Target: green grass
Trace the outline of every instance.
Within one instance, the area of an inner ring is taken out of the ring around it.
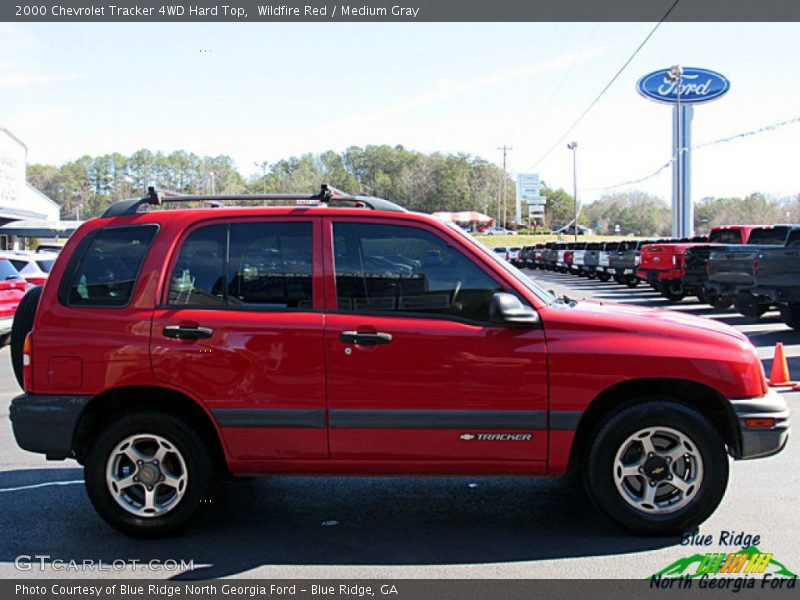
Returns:
[[[569,242],[574,241],[574,236],[570,235],[563,235],[548,234],[544,235],[513,235],[483,236],[479,235],[474,237],[489,247],[506,246],[524,246],[553,241],[558,241]],[[637,239],[626,236],[598,235],[580,235],[577,239],[582,242],[622,241],[626,240]]]

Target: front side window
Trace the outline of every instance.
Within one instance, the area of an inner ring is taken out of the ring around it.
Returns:
[[[420,228],[377,224],[335,223],[333,227],[335,270],[338,310],[350,312],[412,313],[459,318],[475,321],[488,321],[491,297],[503,288],[461,252],[438,237]]]
[[[147,251],[157,231],[157,226],[142,226],[118,227],[99,230],[89,243],[71,279],[67,301],[70,306],[98,306],[117,307],[126,306],[130,301],[132,293]]]
[[[312,273],[312,224],[308,222],[255,222],[251,223],[219,224],[202,227],[194,231],[186,238],[172,272],[168,300],[169,305],[201,307],[222,307],[248,309],[309,309],[313,307]]]

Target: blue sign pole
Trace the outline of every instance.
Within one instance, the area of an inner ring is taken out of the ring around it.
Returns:
[[[672,235],[677,238],[690,237],[694,235],[694,211],[691,196],[691,128],[693,116],[693,105],[681,104],[679,109],[677,105],[672,108],[673,116],[672,155],[674,159],[672,171],[672,209],[673,213],[672,226]]]

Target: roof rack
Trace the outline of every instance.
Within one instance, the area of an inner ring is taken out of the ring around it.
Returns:
[[[142,198],[121,200],[113,204],[103,213],[102,217],[113,217],[137,214],[143,205],[160,206],[166,203],[207,202],[214,206],[218,206],[227,201],[304,201],[326,205],[332,202],[353,203],[356,207],[361,206],[376,210],[396,212],[407,212],[405,208],[388,200],[369,196],[351,195],[326,184],[322,184],[319,194],[309,195],[285,193],[277,194],[237,195],[186,195],[159,189],[152,186],[148,187],[147,195]]]

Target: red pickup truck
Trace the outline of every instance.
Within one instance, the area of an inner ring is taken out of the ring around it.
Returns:
[[[240,197],[164,197],[152,188],[146,197],[113,204],[102,218],[90,219],[72,236],[54,265],[47,286],[31,289],[20,304],[12,334],[12,362],[24,391],[11,403],[10,416],[18,445],[53,459],[74,459],[83,464],[86,490],[99,515],[116,528],[139,537],[171,534],[187,525],[208,503],[223,476],[264,474],[560,475],[578,471],[595,505],[613,521],[637,533],[661,535],[691,530],[712,514],[726,491],[729,461],[772,455],[786,446],[790,417],[784,398],[768,389],[759,355],[744,335],[725,324],[673,312],[555,297],[464,232],[430,216],[409,212],[386,200],[345,194],[324,186],[320,194]],[[289,206],[225,207],[146,211],[151,204],[243,200],[291,202]]]
[[[730,244],[746,244],[750,234],[758,225],[733,225],[716,227],[711,230],[707,239],[701,239],[650,244],[642,247],[640,263],[635,275],[650,285],[670,302],[678,302],[688,295],[702,295],[702,282],[686,276],[686,252],[689,248]]]

